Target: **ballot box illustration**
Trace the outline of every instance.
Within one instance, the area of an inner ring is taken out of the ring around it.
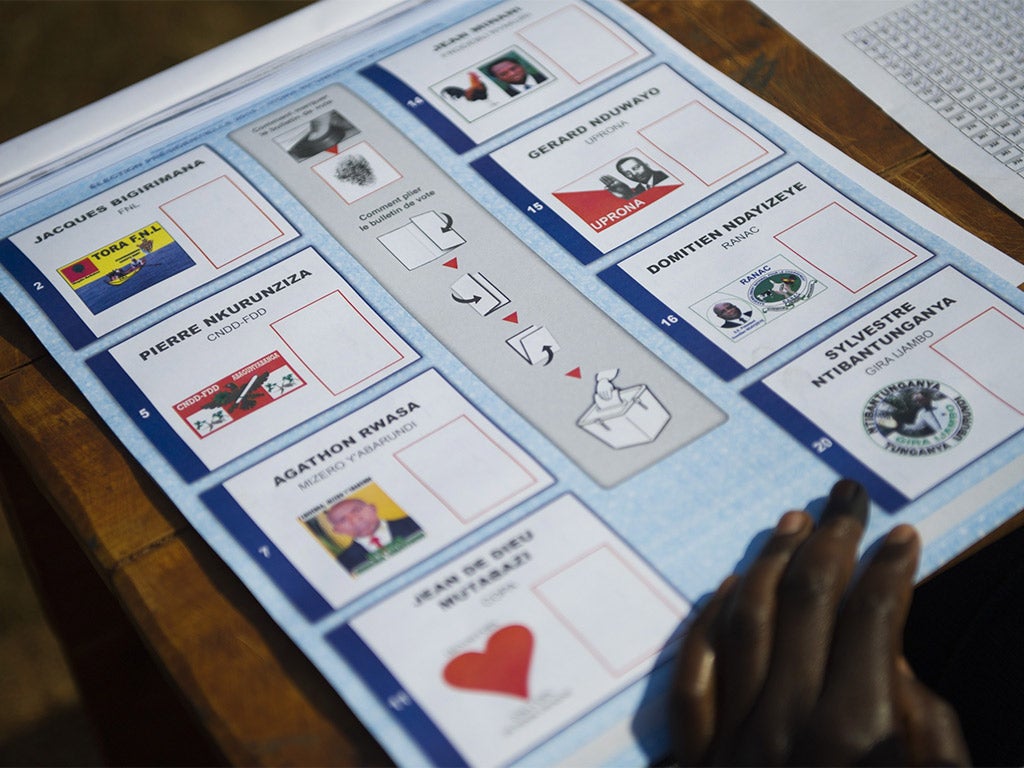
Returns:
[[[619,389],[617,401],[602,408],[596,401],[577,421],[578,426],[613,448],[624,448],[653,441],[669,421],[670,415],[660,401],[644,384]]]

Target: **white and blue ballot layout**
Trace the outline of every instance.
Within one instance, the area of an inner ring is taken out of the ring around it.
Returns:
[[[482,3],[447,0],[413,5],[353,37],[340,38],[237,90],[218,107],[183,113],[0,199],[0,283],[4,293],[132,453],[402,765],[645,764],[667,753],[664,703],[672,659],[692,606],[747,560],[749,542],[789,508],[815,508],[840,475],[864,482],[874,500],[866,547],[899,521],[919,525],[925,541],[922,573],[930,572],[1017,512],[1024,502],[1024,364],[1016,351],[1024,341],[1024,268],[901,194],[717,73],[622,5],[594,0]]]

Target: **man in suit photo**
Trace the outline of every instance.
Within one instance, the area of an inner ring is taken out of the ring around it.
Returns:
[[[346,498],[332,505],[324,514],[327,521],[334,532],[351,538],[351,543],[337,555],[338,560],[353,574],[368,567],[404,547],[406,543],[422,536],[422,530],[414,520],[407,516],[387,520],[380,518],[375,505],[358,498]]]
[[[635,183],[633,194],[639,194],[667,179],[668,175],[664,171],[653,169],[647,163],[633,156],[628,156],[619,160],[616,164],[617,171],[626,178]]]
[[[510,53],[486,65],[486,73],[510,96],[515,96],[541,84],[547,80],[547,76],[514,54]]]

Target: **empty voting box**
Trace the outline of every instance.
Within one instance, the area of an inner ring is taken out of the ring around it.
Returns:
[[[613,448],[624,448],[653,441],[668,422],[670,415],[661,403],[644,384],[618,390],[621,401],[603,408],[594,403],[576,423],[582,428]]]

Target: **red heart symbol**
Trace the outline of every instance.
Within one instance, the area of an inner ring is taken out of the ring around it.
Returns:
[[[493,692],[528,698],[528,676],[533,647],[533,635],[529,629],[521,625],[511,625],[495,631],[488,640],[483,652],[466,652],[452,659],[444,668],[443,678],[451,686],[464,689]]]

